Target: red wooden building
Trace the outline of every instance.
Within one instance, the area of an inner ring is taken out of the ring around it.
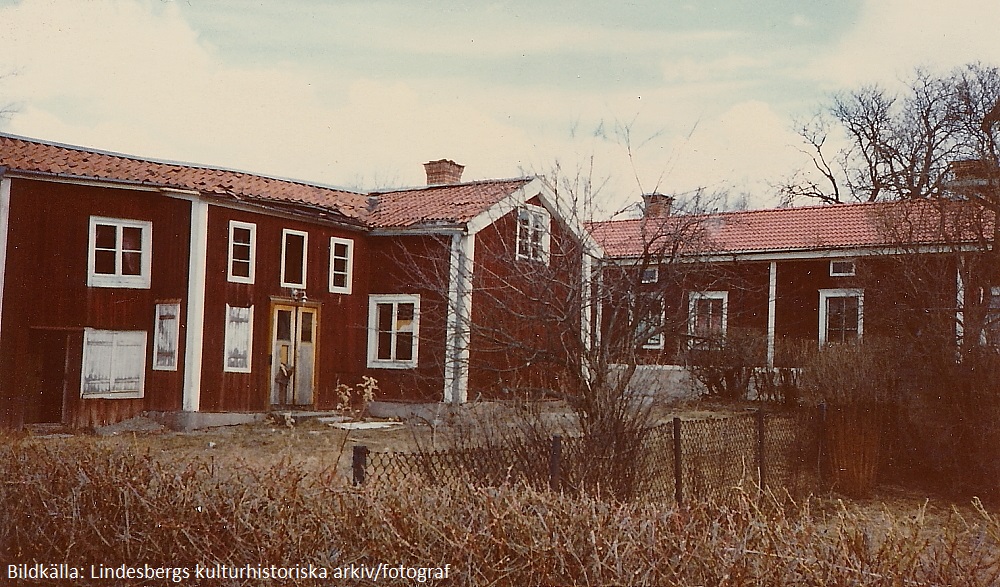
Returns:
[[[278,407],[332,408],[336,384],[355,385],[365,374],[378,380],[381,398],[462,402],[471,396],[501,394],[509,382],[534,376],[558,378],[559,369],[532,369],[531,359],[500,351],[485,327],[508,304],[540,304],[515,279],[543,267],[562,272],[568,281],[581,279],[583,233],[561,214],[555,197],[538,178],[461,182],[462,167],[446,159],[426,164],[428,186],[364,194],[237,171],[158,161],[0,134],[0,425],[55,422],[78,426],[100,425],[146,412],[262,412]],[[552,344],[547,363],[568,365],[567,348]],[[574,319],[558,323],[558,328],[583,328],[579,311]],[[538,337],[528,328],[512,337]]]
[[[816,349],[827,343],[859,341],[864,336],[892,337],[907,329],[913,335],[934,321],[938,331],[960,344],[965,331],[978,333],[976,343],[1000,341],[1000,273],[985,254],[991,247],[982,241],[993,234],[992,212],[963,198],[800,207],[701,214],[671,214],[671,198],[660,194],[649,194],[643,218],[598,222],[589,228],[605,253],[605,283],[625,278],[636,295],[630,304],[615,304],[622,296],[607,296],[602,309],[603,330],[625,341],[623,348],[636,349],[635,361],[655,365],[686,365],[713,341],[733,340],[735,334],[760,344],[746,344],[759,355],[751,358],[753,365],[795,366],[805,350]]]

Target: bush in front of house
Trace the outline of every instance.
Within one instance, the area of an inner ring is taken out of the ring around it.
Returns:
[[[415,482],[352,489],[329,474],[286,460],[270,464],[220,461],[195,456],[185,461],[165,461],[151,444],[103,442],[89,438],[60,440],[4,440],[0,446],[0,467],[5,473],[0,489],[0,556],[10,564],[61,562],[83,567],[91,564],[168,566],[225,565],[319,565],[329,569],[347,565],[451,566],[449,585],[535,584],[726,585],[995,585],[1000,579],[1000,521],[977,502],[962,514],[928,511],[928,507],[866,508],[838,502],[810,501],[795,505],[738,491],[724,505],[693,501],[681,509],[669,504],[607,501],[590,496],[569,496],[517,486],[425,486]],[[216,580],[211,585],[264,585],[274,581]],[[285,585],[316,585],[314,580],[288,580]],[[84,579],[73,584],[105,585],[108,581]]]

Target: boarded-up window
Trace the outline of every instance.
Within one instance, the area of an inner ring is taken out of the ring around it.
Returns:
[[[255,275],[255,262],[256,224],[234,221],[230,221],[229,230],[229,260],[228,281],[239,283],[254,283]]]
[[[81,389],[81,398],[142,398],[144,393],[144,383],[147,333],[143,331],[117,331],[93,329],[87,328],[84,332]]]
[[[330,275],[329,292],[334,293],[350,294],[352,290],[353,248],[353,241],[349,239],[344,239],[332,237],[330,241]]]
[[[308,233],[289,229],[284,229],[283,234],[281,268],[281,287],[306,288],[307,248]]]
[[[369,358],[368,363],[370,367],[391,368],[411,368],[417,366],[419,318],[419,295],[371,295],[370,300],[369,329]]]
[[[518,227],[516,244],[517,248],[516,254],[517,258],[543,262],[548,260],[550,237],[549,231],[550,223],[550,216],[547,210],[541,206],[527,205],[518,209]]]
[[[153,370],[177,371],[178,359],[180,303],[162,303],[156,305],[156,320],[154,328]]]
[[[88,287],[108,287],[146,289],[150,287],[152,236],[152,223],[147,221],[126,220],[91,216],[90,221],[89,252],[88,259]]]
[[[253,326],[253,307],[235,307],[226,305],[225,358],[225,372],[251,373],[252,330]]]

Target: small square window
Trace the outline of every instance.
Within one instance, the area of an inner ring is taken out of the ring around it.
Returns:
[[[421,298],[416,295],[371,295],[369,314],[369,346],[368,366],[374,368],[408,369],[416,367],[418,360],[419,303]]]
[[[152,223],[148,221],[125,220],[92,216],[90,220],[89,252],[88,259],[88,286],[93,287],[148,289],[150,285],[152,237]]]
[[[659,278],[658,267],[647,267],[642,270],[641,279],[641,284],[654,284],[658,282]]]
[[[830,276],[840,277],[841,276],[855,276],[856,272],[855,261],[851,260],[830,260]]]

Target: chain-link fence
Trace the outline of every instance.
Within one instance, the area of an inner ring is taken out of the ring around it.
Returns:
[[[812,411],[769,413],[758,411],[736,416],[687,420],[678,418],[632,435],[564,437],[557,435],[544,442],[509,442],[502,445],[450,451],[396,452],[371,452],[364,446],[354,447],[354,483],[379,484],[417,480],[433,484],[464,482],[490,486],[513,481],[575,493],[606,493],[617,497],[657,500],[721,499],[736,487],[751,488],[770,487],[801,495],[815,488],[818,480],[818,415]]]

